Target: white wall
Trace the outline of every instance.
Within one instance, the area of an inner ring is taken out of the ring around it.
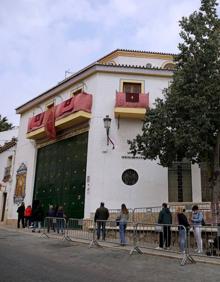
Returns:
[[[202,202],[201,179],[201,174],[200,169],[198,165],[199,164],[195,164],[191,166],[192,180],[192,195],[193,201],[199,203],[197,202]]]
[[[122,159],[122,155],[127,155],[129,148],[127,143],[127,139],[133,139],[141,130],[142,122],[137,120],[127,119],[120,119],[118,129],[118,120],[114,118],[114,110],[116,90],[119,91],[120,79],[133,79],[145,81],[145,92],[149,92],[151,101],[162,94],[162,89],[168,85],[168,79],[160,79],[156,77],[132,75],[106,74],[98,74],[97,91],[95,94],[91,121],[90,126],[88,151],[87,174],[86,197],[85,214],[86,217],[97,208],[102,200],[110,208],[120,208],[122,201],[131,208],[145,206],[159,205],[168,199],[168,182],[167,169],[160,166],[153,162],[140,159]],[[123,171],[131,167],[139,173],[139,181],[133,186],[128,186],[124,184],[121,178]],[[115,142],[115,148],[113,151],[111,144],[107,147],[106,142],[106,134],[103,123],[103,118],[108,114],[112,119],[110,134],[110,138]]]

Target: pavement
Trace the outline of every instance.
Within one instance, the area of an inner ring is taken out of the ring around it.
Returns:
[[[89,248],[89,242],[85,243],[78,241],[72,242],[60,240],[54,236],[47,238],[37,233],[32,233],[21,229],[19,230],[2,226],[0,226],[0,282],[9,282],[13,281],[20,282],[39,282],[43,281],[50,282],[72,281],[77,282],[112,282],[116,281],[125,282],[158,281],[162,280],[164,282],[176,281],[180,282],[185,281],[203,282],[210,281],[219,281],[220,273],[220,269],[219,265],[205,263],[188,264],[184,266],[180,266],[180,258],[170,257],[159,255],[145,254],[141,255],[136,253],[130,256],[128,247],[115,247],[111,246],[107,243],[102,243],[102,248],[96,247]]]

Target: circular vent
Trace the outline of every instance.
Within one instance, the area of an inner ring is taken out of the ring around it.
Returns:
[[[122,175],[122,181],[127,185],[131,185],[129,186],[136,184],[138,180],[139,176],[138,178],[138,174],[135,170],[131,169],[128,169],[124,171]]]

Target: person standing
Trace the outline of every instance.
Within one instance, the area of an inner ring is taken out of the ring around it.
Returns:
[[[169,249],[171,244],[171,226],[170,226],[172,223],[172,215],[168,207],[167,208],[167,203],[163,203],[162,205],[162,209],[159,214],[158,223],[163,225],[162,228],[162,232],[160,232],[159,244],[159,248],[157,249],[161,249],[164,248],[164,243],[166,249]]]
[[[180,251],[181,253],[185,253],[186,243],[187,233],[189,229],[190,226],[186,216],[184,213],[185,210],[180,207],[178,207],[176,211],[177,211],[177,217],[178,225],[183,225],[178,227],[179,233],[179,243]]]
[[[203,245],[201,233],[203,231],[201,230],[203,219],[204,221],[203,215],[201,211],[199,211],[199,209],[197,205],[194,205],[192,208],[192,217],[191,221],[193,226],[194,236],[196,241],[197,247],[196,251],[199,253],[202,253],[203,249]]]
[[[44,214],[43,209],[40,203],[41,202],[38,202],[36,208],[33,208],[33,215],[34,227],[32,231],[33,232],[35,232],[38,227],[38,232],[40,233],[41,226],[41,222],[42,222],[44,218]]]
[[[28,205],[26,209],[25,210],[24,217],[25,215],[25,226],[29,228],[31,224],[32,210],[31,205]]]
[[[97,222],[97,241],[98,239],[99,241],[101,232],[102,232],[102,240],[105,240],[106,234],[106,222],[105,222],[109,217],[109,212],[107,208],[105,207],[103,202],[101,202],[100,207],[96,210],[95,214],[94,221]]]
[[[55,233],[56,220],[55,217],[56,217],[56,213],[54,208],[53,205],[49,205],[49,208],[47,214],[47,231],[49,234],[51,227]]]
[[[122,203],[121,208],[120,214],[118,218],[119,222],[119,228],[120,240],[120,244],[123,246],[127,245],[126,244],[125,234],[128,220],[129,218],[129,212],[125,204],[123,204]]]
[[[64,233],[65,219],[66,215],[65,217],[64,211],[62,206],[59,206],[56,214],[57,220],[56,218],[57,225],[56,223],[57,227],[56,225],[57,229],[57,233],[59,233],[60,229],[62,234]]]
[[[22,223],[22,227],[25,228],[24,216],[25,210],[25,206],[23,201],[19,207],[18,207],[17,211],[18,215],[17,228],[20,228],[20,220]]]

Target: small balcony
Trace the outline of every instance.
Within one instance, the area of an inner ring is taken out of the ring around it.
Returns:
[[[126,118],[137,119],[144,119],[146,111],[146,110],[149,106],[149,94],[147,93],[132,93],[116,92],[116,100],[114,112],[116,118],[123,118],[128,119]]]
[[[81,123],[88,122],[91,118],[92,99],[92,95],[83,92],[78,94],[77,95],[66,100],[45,112],[43,112],[29,119],[27,132],[26,137],[29,139],[33,139],[35,140],[45,138],[48,136],[50,139],[50,131],[58,132],[61,130],[80,125]]]

